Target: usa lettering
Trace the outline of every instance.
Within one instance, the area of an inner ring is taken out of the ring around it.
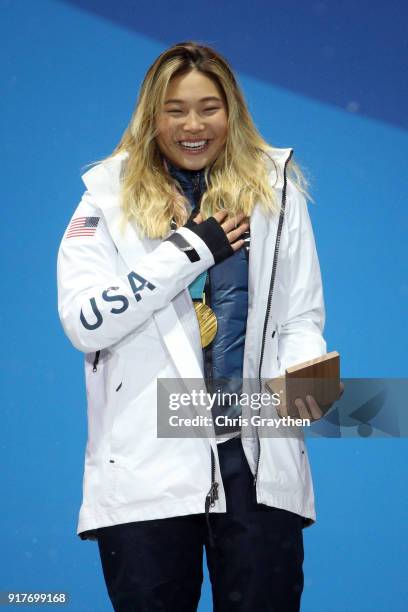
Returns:
[[[101,297],[106,302],[112,303],[112,307],[109,313],[116,314],[121,314],[127,310],[129,306],[129,300],[125,295],[114,293],[119,290],[119,287],[110,287],[102,292]],[[136,301],[139,302],[142,300],[142,292],[147,289],[153,291],[156,287],[152,283],[135,272],[133,270],[127,277]],[[103,317],[96,303],[96,299],[93,296],[89,301],[94,317],[94,321],[88,321],[85,316],[81,308],[80,319],[83,326],[89,330],[94,330],[100,327],[103,322]]]
[[[129,282],[132,288],[136,301],[140,301],[142,298],[140,292],[146,287],[150,290],[155,289],[155,286],[147,280],[142,277],[135,272],[132,271],[128,276]]]

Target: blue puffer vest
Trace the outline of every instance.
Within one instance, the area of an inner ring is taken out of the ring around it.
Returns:
[[[203,353],[205,368],[205,376],[210,386],[212,382],[221,379],[226,381],[224,385],[216,385],[212,390],[220,389],[239,392],[242,375],[248,303],[248,271],[249,239],[245,246],[226,259],[214,265],[208,269],[205,287],[206,304],[210,305],[216,316],[218,325],[216,336],[209,346],[203,349]],[[206,187],[204,176],[204,170],[192,171],[178,168],[167,160],[168,169],[171,175],[179,184],[184,194],[191,204],[193,217],[199,211],[201,197]],[[241,412],[232,407],[228,410],[220,411],[226,413],[230,416],[237,416]],[[222,432],[216,428],[217,434]],[[233,427],[230,431],[238,429]],[[223,428],[223,433],[228,432]],[[235,383],[233,379],[238,379]]]

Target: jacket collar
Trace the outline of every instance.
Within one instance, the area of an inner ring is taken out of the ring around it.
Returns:
[[[291,156],[293,152],[293,148],[280,148],[270,147],[268,150],[268,155],[266,158],[266,163],[269,171],[272,184],[276,189],[282,189],[284,185],[284,181],[285,165],[287,161]]]
[[[189,170],[178,167],[165,158],[164,163],[171,177],[177,181],[183,194],[188,200],[193,210],[199,206],[201,197],[206,188],[205,175],[205,169],[197,170]]]
[[[165,164],[167,168],[169,173],[174,179],[178,181],[183,190],[191,189],[196,185],[203,187],[205,184],[205,169],[195,170],[190,170],[181,168],[175,165],[166,158],[165,159]]]

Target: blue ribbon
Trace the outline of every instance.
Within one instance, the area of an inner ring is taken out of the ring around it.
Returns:
[[[206,283],[207,272],[205,271],[198,276],[188,287],[192,300],[202,300],[202,296],[204,291],[205,281]]]

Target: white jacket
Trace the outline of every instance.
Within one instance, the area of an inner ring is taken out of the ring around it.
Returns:
[[[204,241],[186,227],[177,230],[196,250],[200,260],[193,262],[170,241],[141,239],[135,226],[128,224],[123,234],[120,229],[119,181],[126,154],[121,154],[92,168],[82,177],[87,188],[71,220],[81,217],[99,217],[96,229],[88,234],[67,237],[70,225],[62,238],[58,256],[58,310],[65,332],[75,347],[85,353],[85,371],[88,406],[88,440],[86,449],[82,504],[77,532],[84,538],[93,536],[84,532],[104,526],[204,512],[205,500],[213,480],[218,483],[218,500],[212,500],[211,512],[226,512],[226,505],[215,438],[157,438],[157,378],[203,379],[203,367],[198,325],[187,286],[200,274],[214,264],[213,256]],[[292,153],[291,149],[272,149],[275,165],[271,172],[271,180],[280,199],[286,196],[286,207],[281,233],[272,300],[268,303],[279,216],[267,214],[257,204],[251,216],[251,245],[249,261],[249,301],[243,369],[243,377],[248,379],[271,378],[282,374],[288,366],[322,355],[327,351],[323,338],[324,308],[320,272],[310,220],[305,199],[290,181],[286,181],[286,165]],[[314,495],[307,452],[302,438],[262,438],[241,438],[251,472],[256,473],[259,442],[261,450],[256,482],[258,503],[285,509],[303,516],[307,526],[315,521]],[[97,350],[100,362],[93,367]]]

